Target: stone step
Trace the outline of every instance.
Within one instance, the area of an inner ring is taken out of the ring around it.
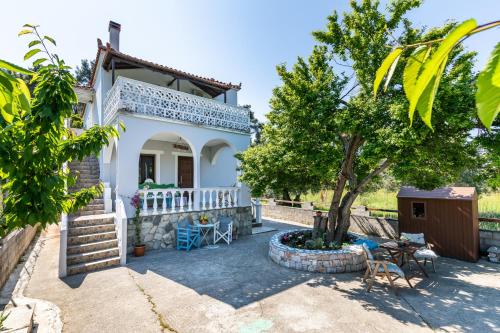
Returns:
[[[71,236],[87,235],[91,234],[95,234],[104,232],[108,232],[115,231],[115,225],[113,224],[102,224],[100,225],[81,226],[75,227],[70,227],[68,230],[68,235]]]
[[[90,272],[100,269],[120,265],[120,257],[115,257],[98,260],[92,261],[87,263],[83,263],[74,265],[67,266],[67,271],[68,275],[74,275],[74,274]]]
[[[77,181],[80,180],[99,180],[99,175],[90,173],[79,173],[74,175],[77,177]]]
[[[104,209],[100,210],[93,210],[85,211],[81,210],[77,212],[72,214],[73,217],[84,216],[89,216],[100,215],[105,213]]]
[[[85,253],[101,250],[108,249],[110,249],[118,246],[118,240],[116,239],[110,239],[112,240],[107,240],[88,243],[76,245],[68,246],[67,251],[68,255],[72,254],[76,254]]]
[[[102,203],[98,204],[89,204],[86,206],[80,209],[80,211],[91,211],[100,210],[104,210],[104,204]]]
[[[69,236],[68,239],[68,246],[71,245],[76,245],[90,243],[100,241],[116,239],[116,233],[115,231],[112,231],[108,232],[104,232],[92,234],[73,236]]]
[[[115,214],[113,213],[108,213],[106,214],[91,215],[83,216],[77,216],[71,215],[68,220],[68,226],[71,227],[87,226],[94,225],[110,224],[114,224],[114,220]]]
[[[67,256],[67,265],[73,265],[90,262],[103,259],[111,258],[119,256],[119,250],[117,246],[113,248],[105,249],[82,253],[76,254],[72,254]]]

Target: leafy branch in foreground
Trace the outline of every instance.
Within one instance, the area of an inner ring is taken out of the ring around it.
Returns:
[[[95,126],[79,136],[75,136],[65,125],[65,121],[72,116],[74,106],[78,101],[74,88],[75,80],[68,67],[56,54],[50,53],[48,44],[56,45],[55,40],[49,36],[41,36],[37,26],[27,24],[19,34],[35,37],[28,45],[29,51],[24,55],[24,60],[33,59],[34,72],[0,59],[0,177],[1,191],[5,193],[4,204],[0,217],[0,237],[14,229],[39,223],[43,226],[52,223],[57,223],[61,214],[73,212],[86,205],[102,193],[102,184],[68,194],[66,188],[74,184],[76,179],[63,167],[65,163],[89,155],[98,154],[102,146],[108,144],[110,138],[119,136],[118,130],[111,126]],[[31,93],[23,79],[15,78],[19,73],[31,77],[30,86],[34,87]]]
[[[383,78],[386,78],[384,91],[386,90],[399,60],[401,54],[407,50],[414,49],[408,60],[404,69],[403,86],[406,96],[409,102],[409,115],[411,124],[416,109],[424,122],[431,129],[432,108],[442,75],[450,54],[455,47],[470,36],[477,33],[500,26],[500,20],[478,26],[473,18],[458,25],[443,38],[395,47],[384,60],[377,71],[373,86],[373,93],[375,97]],[[486,128],[490,129],[494,120],[500,111],[500,41],[495,47],[486,66],[477,78],[476,106],[479,118]]]

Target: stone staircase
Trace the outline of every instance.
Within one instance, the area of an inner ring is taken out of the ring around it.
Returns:
[[[103,198],[97,198],[88,205],[77,212],[68,217],[67,269],[67,275],[90,272],[95,270],[120,264],[120,260],[117,236],[115,231],[114,218],[114,213],[105,214]],[[87,157],[82,161],[74,161],[68,164],[72,173],[77,175],[77,181],[75,185],[68,190],[71,192],[76,191],[82,188],[93,186],[100,182],[98,161],[95,156]]]

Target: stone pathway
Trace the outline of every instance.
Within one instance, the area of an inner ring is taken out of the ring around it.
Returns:
[[[400,281],[400,297],[395,296],[384,284],[376,284],[370,293],[365,292],[360,273],[329,275],[290,270],[270,262],[267,254],[269,238],[275,233],[270,232],[240,238],[229,246],[221,244],[218,248],[194,250],[186,253],[173,250],[151,251],[143,258],[131,258],[127,266],[105,270],[85,275],[76,275],[61,280],[57,278],[57,240],[48,241],[42,252],[27,290],[28,296],[47,299],[61,307],[65,332],[243,332],[247,333],[270,332],[429,332],[436,330],[478,332],[499,331],[500,267],[484,261],[475,264],[449,259],[440,260],[437,273],[431,273],[430,279],[415,279],[416,289],[409,289]],[[264,225],[280,230],[297,227],[265,220]]]

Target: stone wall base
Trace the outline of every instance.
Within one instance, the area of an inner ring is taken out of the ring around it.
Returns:
[[[252,211],[250,206],[246,207],[225,208],[202,211],[197,211],[178,213],[154,215],[141,217],[142,230],[141,237],[146,245],[146,250],[172,248],[176,246],[176,229],[179,222],[186,218],[190,221],[190,223],[199,219],[200,215],[209,215],[209,221],[216,221],[221,217],[225,216],[232,217],[233,221],[233,239],[235,236],[234,232],[236,231],[238,236],[250,235],[252,232]],[[135,227],[133,223],[133,219],[128,219],[127,242],[128,246],[127,250],[128,254],[132,252],[135,240]]]

